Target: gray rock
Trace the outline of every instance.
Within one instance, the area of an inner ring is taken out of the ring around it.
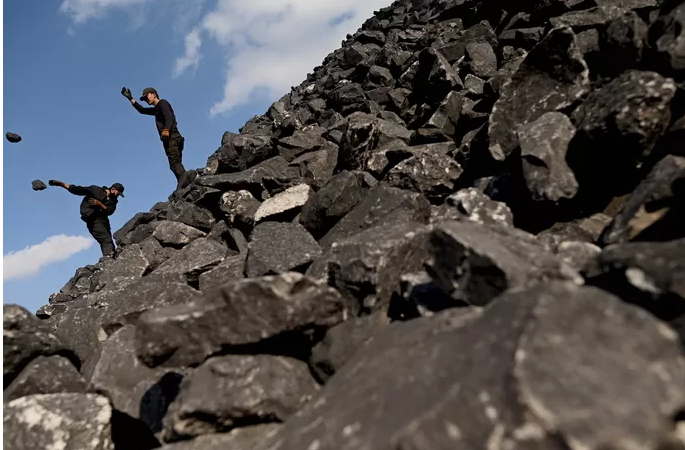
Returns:
[[[350,114],[343,126],[343,135],[339,150],[339,168],[349,170],[366,170],[369,158],[373,150],[382,146],[387,143],[397,139],[409,143],[411,136],[411,132],[403,126],[393,121],[378,118],[370,114],[360,113]]]
[[[660,63],[664,70],[672,74],[681,78],[685,67],[685,52],[682,41],[685,28],[685,6],[681,4],[672,8],[667,14],[659,16],[650,27],[650,43],[656,57],[656,62]]]
[[[245,254],[238,255],[225,258],[220,264],[206,272],[202,273],[199,277],[199,289],[204,292],[218,287],[229,282],[244,278],[245,266]]]
[[[240,156],[234,145],[231,143],[227,143],[221,146],[217,151],[208,158],[207,163],[207,168],[209,173],[216,174],[240,172],[246,169],[246,163]]]
[[[435,128],[441,131],[447,136],[454,136],[461,112],[463,100],[461,95],[455,91],[451,91],[440,104],[433,114],[423,126],[427,128]]]
[[[299,221],[315,238],[320,238],[340,219],[353,209],[365,196],[370,188],[377,184],[374,178],[364,172],[356,171],[342,171],[335,176],[319,190],[308,198],[307,202],[303,205]]]
[[[481,96],[484,92],[485,80],[471,74],[467,74],[464,80],[465,89],[474,96]]]
[[[238,173],[230,173],[200,177],[195,182],[201,185],[218,189],[223,192],[243,190],[248,190],[254,195],[261,195],[262,191],[266,190],[268,186],[287,184],[299,178],[299,170],[295,167],[291,167],[286,159],[280,156],[275,156],[259,163],[253,167]]]
[[[497,72],[497,57],[491,45],[487,42],[474,42],[466,45],[465,50],[465,63],[473,75],[482,78],[488,78],[495,75]]]
[[[112,287],[117,285],[120,279],[126,279],[129,283],[131,278],[139,278],[143,276],[151,265],[146,255],[137,243],[127,247],[119,254],[115,260],[100,276],[95,289],[100,290],[106,287]]]
[[[86,295],[70,303],[67,310],[53,317],[47,322],[51,328],[61,335],[65,343],[76,352],[80,359],[85,363],[107,337],[123,325],[134,323],[139,315],[146,310],[165,305],[182,304],[197,299],[200,293],[181,281],[183,276],[175,273],[165,275],[150,275],[113,289],[106,289],[96,293]]]
[[[518,134],[521,149],[522,165],[522,170],[526,185],[534,200],[544,200],[556,202],[563,198],[569,199],[574,197],[578,189],[578,183],[574,174],[566,163],[566,156],[569,144],[574,136],[576,131],[570,119],[562,113],[556,112],[548,112],[533,121],[519,127]]]
[[[379,312],[373,314],[347,320],[329,329],[322,340],[313,347],[309,363],[312,371],[322,383],[327,382],[364,344],[376,334],[382,331],[389,325],[389,321],[385,314]]]
[[[409,158],[404,160],[392,168],[387,175],[387,181],[390,186],[417,192],[423,195],[429,200],[435,202],[441,200],[455,190],[455,186],[463,172],[462,167],[451,157],[432,147],[426,146],[418,146],[418,148],[410,147],[407,150],[414,154]]]
[[[38,179],[37,179],[33,181],[32,182],[32,189],[35,191],[40,191],[46,189],[47,187],[44,182]]]
[[[167,220],[171,221],[180,222],[203,231],[209,231],[214,224],[215,220],[209,211],[191,203],[179,201],[172,201],[169,205],[167,213]]]
[[[392,87],[394,85],[395,81],[389,69],[380,66],[374,65],[369,70],[367,77],[368,77],[368,81],[376,85],[384,86],[388,86]]]
[[[397,324],[359,350],[303,409],[288,420],[265,448],[276,450],[314,446],[319,450],[347,448],[401,448],[424,449],[451,448],[455,445],[474,445],[485,448],[492,439],[506,439],[512,449],[528,448],[532,444],[555,448],[560,438],[591,449],[622,442],[648,446],[660,440],[672,415],[682,406],[685,390],[679,381],[685,376],[684,362],[674,333],[647,313],[597,289],[556,282],[503,296],[481,313],[470,313],[452,320],[452,325],[437,326],[438,315]],[[455,342],[461,343],[455,353]]]
[[[270,338],[286,339],[279,351],[297,352],[304,350],[288,344],[287,335],[294,336],[339,323],[349,315],[349,307],[337,290],[294,271],[278,275],[247,279],[227,283],[218,290],[207,295],[209,303],[157,309],[150,311],[139,318],[136,330],[136,345],[138,357],[151,368],[162,364],[171,367],[196,365],[220,351],[260,343],[263,354],[268,348],[279,349],[277,341]]]
[[[519,143],[515,132],[519,127],[537,119],[545,113],[562,109],[572,104],[589,90],[589,75],[587,66],[575,43],[575,34],[567,27],[554,29],[537,45],[527,54],[514,74],[501,88],[501,95],[493,107],[489,125],[490,153],[495,160],[504,160]]]
[[[685,251],[685,238],[664,242],[642,242],[615,244],[605,248],[594,263],[587,266],[585,275],[587,283],[602,288],[619,296],[625,301],[639,305],[663,320],[670,321],[681,320],[685,313],[685,285],[682,280],[685,276],[685,261],[682,256]],[[685,331],[680,324],[681,341],[685,342]]]
[[[62,356],[38,356],[29,363],[3,392],[3,403],[7,403],[15,399],[26,396],[36,394],[69,393],[85,393],[87,388],[86,383],[72,362]]]
[[[381,182],[370,190],[364,199],[360,202],[346,215],[339,221],[320,239],[319,243],[323,249],[327,249],[336,241],[344,239],[371,228],[401,221],[423,223],[428,223],[430,215],[430,204],[426,198],[420,194],[388,186],[387,183]]]
[[[89,450],[114,450],[111,425],[112,409],[107,398],[97,394],[59,393],[26,396],[14,400],[4,405],[3,412],[3,448],[10,450],[39,449]]]
[[[504,203],[493,200],[481,192],[474,188],[465,188],[447,197],[445,203],[450,206],[455,208],[469,220],[475,223],[496,226],[508,226],[513,227],[513,215],[508,206]]]
[[[234,448],[242,450],[257,450],[262,448],[265,442],[273,436],[282,425],[278,423],[269,423],[235,428],[231,432],[225,433],[207,434],[199,436],[194,439],[171,443],[160,447],[160,450],[224,450],[228,448]]]
[[[289,215],[294,217],[308,199],[314,192],[308,184],[298,184],[262,202],[254,215],[254,219],[255,223],[265,220],[274,220],[284,215]]]
[[[632,184],[637,170],[650,155],[658,139],[666,131],[670,118],[670,104],[676,92],[675,82],[655,72],[628,70],[598,89],[590,93],[585,100],[571,115],[577,129],[576,136],[568,154],[568,162],[580,185],[579,196],[582,191],[589,201],[625,194]],[[609,188],[600,188],[606,176],[606,167],[610,167],[615,180]]]
[[[603,231],[598,243],[603,246],[633,240],[645,240],[662,241],[685,236],[682,226],[682,208],[683,196],[676,194],[676,183],[685,183],[685,157],[667,155],[654,166],[648,175],[635,189],[611,222]]]
[[[214,267],[223,261],[227,251],[227,247],[221,243],[215,240],[206,238],[198,238],[186,246],[178,253],[160,265],[152,274],[182,274],[188,277],[189,280],[197,279],[200,274]]]
[[[429,266],[429,272],[436,280],[444,291],[451,294],[453,298],[475,306],[484,306],[505,290],[523,287],[550,280],[570,280],[579,284],[584,281],[579,274],[550,253],[531,235],[516,229],[498,226],[494,227],[479,224],[469,221],[440,223],[434,230],[430,238],[432,262]]]
[[[336,146],[330,150],[322,150],[305,154],[292,161],[291,165],[299,168],[302,180],[316,190],[320,189],[333,175],[338,161],[338,147]]]
[[[580,272],[582,270],[590,264],[593,264],[601,252],[601,248],[592,243],[575,241],[563,241],[556,247],[556,254],[561,261],[568,266]]]
[[[94,366],[89,376],[90,385],[100,393],[107,396],[115,409],[143,422],[155,433],[162,431],[162,421],[171,402],[176,398],[184,371],[177,372],[173,369],[158,368],[152,369],[144,365],[137,359],[135,351],[135,326],[126,325],[110,336],[104,343],[94,362]]]
[[[62,304],[49,304],[40,307],[36,312],[36,316],[40,319],[46,320],[55,315],[65,311],[67,309],[66,305]]]
[[[369,229],[348,238],[339,240],[332,245],[329,251],[313,264],[306,274],[322,280],[328,279],[329,284],[335,287],[355,305],[354,315],[386,308],[393,296],[400,292],[400,278],[403,274],[414,272],[422,268],[429,255],[428,244],[429,230],[425,225],[408,221],[397,222]]]
[[[268,355],[227,355],[208,359],[187,378],[183,382],[179,395],[173,403],[165,420],[165,437],[167,441],[190,438],[200,435],[227,431],[244,423],[256,423],[273,421],[284,422],[305,404],[318,390],[318,386],[312,377],[306,363],[288,357]]]
[[[151,212],[139,212],[126,222],[120,229],[113,233],[113,237],[117,244],[117,245],[121,246],[123,241],[126,236],[140,226],[148,223],[155,219],[156,215]]]
[[[300,130],[296,130],[291,136],[280,139],[277,147],[280,155],[289,162],[294,160],[305,153],[323,150],[327,151],[331,151],[337,147],[334,144],[322,137],[323,129],[311,127],[307,127]]]
[[[603,34],[602,39],[602,49],[611,55],[611,64],[615,74],[622,69],[635,67],[641,61],[644,49],[647,45],[648,26],[640,17],[636,12],[630,10],[630,12],[612,21]]]
[[[549,20],[553,27],[585,27],[601,25],[605,25],[623,16],[627,11],[625,7],[614,5],[602,5],[585,10],[568,12],[560,16],[551,18]]]
[[[321,255],[321,249],[316,241],[302,225],[298,223],[265,222],[256,226],[251,236],[248,251],[245,272],[247,277],[254,277],[284,272],[303,268]]]
[[[233,226],[249,229],[254,225],[254,216],[261,203],[247,190],[239,190],[237,191],[230,191],[223,194],[221,198],[220,208],[224,213],[229,224]]]
[[[48,325],[37,318],[22,306],[14,304],[3,304],[3,386],[5,390],[10,384],[32,360],[40,356],[61,355],[67,357],[75,366],[80,367],[80,361],[59,335],[50,329]]]
[[[456,71],[451,66],[449,61],[439,52],[432,48],[428,47],[422,50],[418,56],[419,65],[417,74],[413,79],[413,92],[427,103],[437,103],[443,100],[450,91],[463,89],[463,83]]]
[[[157,239],[160,243],[167,245],[182,246],[186,245],[195,239],[206,236],[206,233],[198,229],[181,222],[167,220],[161,222],[159,226],[157,226],[152,236]]]

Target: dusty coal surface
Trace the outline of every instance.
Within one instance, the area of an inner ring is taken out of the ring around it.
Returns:
[[[146,211],[139,212],[114,234],[118,247],[115,256],[81,268],[34,314],[16,305],[3,305],[4,441],[6,449],[31,448],[177,450],[239,448],[244,450],[435,449],[674,449],[683,447],[685,307],[685,2],[649,0],[400,0],[377,12],[298,85],[238,131],[217,136],[218,147],[188,185]]]

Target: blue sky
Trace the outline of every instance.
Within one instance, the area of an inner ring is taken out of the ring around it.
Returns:
[[[186,139],[183,161],[186,169],[204,167],[208,156],[219,147],[223,131],[237,131],[252,115],[264,113],[270,104],[298,84],[331,51],[337,49],[347,33],[353,33],[374,11],[391,3],[387,0],[340,0],[333,2],[311,0],[64,0],[60,3],[41,0],[4,1],[3,135],[9,131],[22,135],[23,141],[12,145],[3,138],[3,297],[5,303],[18,303],[33,311],[47,302],[49,294],[60,289],[79,267],[97,262],[101,251],[79,218],[78,209],[81,198],[55,187],[33,192],[30,181],[56,179],[79,185],[123,183],[127,197],[120,200],[116,213],[110,219],[114,232],[137,212],[146,211],[158,201],[165,201],[176,185],[151,117],[138,114],[120,93],[122,85],[130,88],[136,99],[146,85],[156,87],[161,97],[169,100],[176,112],[179,128]]]

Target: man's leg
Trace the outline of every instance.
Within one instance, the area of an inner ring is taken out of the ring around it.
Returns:
[[[164,148],[168,159],[170,168],[176,177],[177,182],[181,180],[181,176],[186,172],[182,163],[182,153],[184,145],[184,137],[179,133],[173,133],[164,144]]]
[[[111,233],[109,219],[105,217],[98,217],[88,221],[87,224],[89,232],[100,245],[103,256],[113,255],[115,248]]]

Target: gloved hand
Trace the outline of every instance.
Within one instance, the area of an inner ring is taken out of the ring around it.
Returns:
[[[62,184],[63,183],[57,180],[49,180],[48,184],[52,186],[61,186]]]
[[[129,100],[132,100],[133,98],[130,89],[126,88],[127,87],[122,87],[121,94]]]
[[[169,138],[169,129],[166,129],[166,128],[162,130],[161,137],[164,140],[168,140]]]

